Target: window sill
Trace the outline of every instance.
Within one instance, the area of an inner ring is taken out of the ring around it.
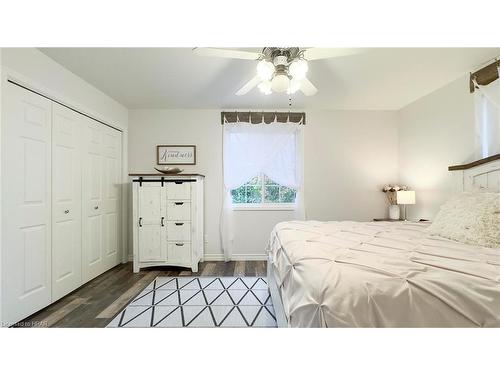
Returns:
[[[293,211],[297,208],[295,204],[274,204],[276,205],[270,204],[232,204],[232,211]]]

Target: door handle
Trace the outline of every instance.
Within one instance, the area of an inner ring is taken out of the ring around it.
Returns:
[[[183,202],[175,202],[175,205],[182,205],[185,203]]]
[[[174,245],[178,246],[182,246],[185,244],[181,243],[177,243]]]
[[[96,204],[96,206],[94,206],[94,210],[97,210],[99,208]]]
[[[67,214],[71,211],[68,209],[63,212],[66,214]]]
[[[175,225],[177,226],[181,226],[185,224],[181,222],[180,222],[176,222]]]
[[[164,227],[164,217],[161,217],[161,226]]]
[[[139,227],[142,227],[142,217],[140,217],[139,220]]]

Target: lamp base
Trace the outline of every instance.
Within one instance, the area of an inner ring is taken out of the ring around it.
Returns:
[[[403,221],[407,222],[408,221],[407,218],[407,207],[406,207],[407,205],[406,204],[402,206],[404,207],[403,211],[404,213],[403,217]]]

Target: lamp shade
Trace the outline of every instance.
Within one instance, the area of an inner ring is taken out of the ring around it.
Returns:
[[[410,204],[415,204],[415,191],[404,191],[400,190],[402,191],[397,191],[397,204],[405,204],[403,205]]]
[[[270,80],[275,72],[275,68],[273,64],[272,63],[268,61],[263,60],[258,63],[257,68],[257,73],[260,78],[265,81]]]
[[[299,80],[304,79],[308,70],[308,66],[307,61],[300,59],[302,60],[297,60],[292,62],[289,67],[289,71],[291,76],[296,79]]]
[[[289,87],[289,83],[290,81],[287,75],[283,74],[276,74],[272,80],[271,83],[272,90],[278,92],[286,92]]]

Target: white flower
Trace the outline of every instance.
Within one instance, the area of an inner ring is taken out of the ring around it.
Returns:
[[[394,189],[395,191],[399,191],[401,189],[399,185],[394,185]]]

